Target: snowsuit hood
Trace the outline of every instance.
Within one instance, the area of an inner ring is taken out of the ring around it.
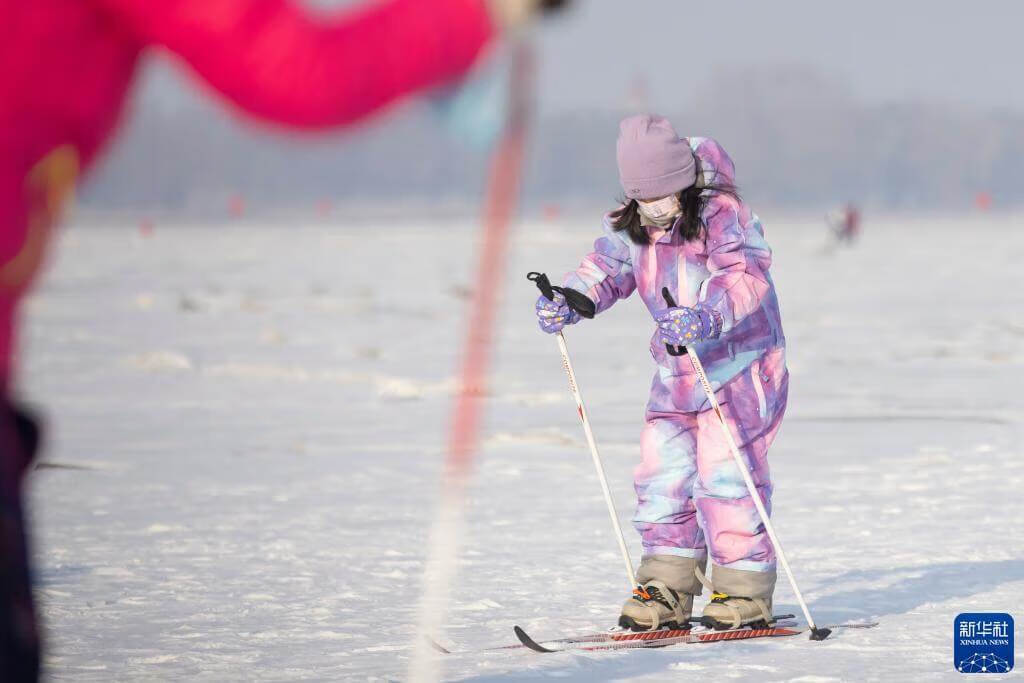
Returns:
[[[698,164],[696,183],[698,187],[713,183],[713,184],[736,185],[735,167],[731,158],[722,146],[713,138],[692,137],[688,139]]]

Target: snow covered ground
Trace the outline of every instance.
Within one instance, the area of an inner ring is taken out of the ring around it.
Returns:
[[[433,512],[476,237],[473,225],[410,222],[386,225],[160,225],[149,238],[128,225],[65,230],[50,273],[28,306],[22,394],[47,408],[51,439],[31,485],[38,595],[47,633],[46,673],[54,680],[400,679],[405,677],[430,517]],[[1010,611],[1024,624],[1024,458],[1021,447],[1024,406],[1024,232],[1020,217],[884,219],[868,216],[864,241],[852,249],[827,252],[820,222],[767,214],[792,368],[790,411],[773,452],[776,523],[813,611],[823,623],[877,618],[878,629],[840,632],[821,644],[798,638],[638,651],[540,656],[525,651],[447,656],[444,675],[456,680],[729,678],[739,680],[939,680],[953,677],[951,640],[953,616],[963,611]],[[515,622],[542,638],[612,626],[627,589],[603,504],[553,340],[537,332],[531,315],[535,292],[523,277],[530,268],[560,273],[574,266],[598,232],[594,223],[529,223],[518,228],[506,277],[483,448],[469,506],[468,532],[445,642],[463,650],[511,642]],[[566,333],[624,524],[632,512],[631,477],[652,368],[646,347],[652,324],[637,299]],[[776,611],[798,611],[788,586],[780,579]]]

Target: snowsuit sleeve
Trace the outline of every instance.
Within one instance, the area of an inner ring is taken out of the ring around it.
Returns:
[[[719,196],[709,201],[704,222],[707,227],[706,243],[708,252],[707,266],[711,274],[701,285],[698,304],[709,307],[722,316],[721,332],[726,333],[740,323],[745,317],[759,308],[764,298],[772,288],[767,273],[771,263],[771,251],[763,236],[759,221],[747,212],[741,211],[740,205],[733,199]],[[744,214],[749,218],[745,222],[740,218]]]
[[[388,0],[363,4],[331,20],[312,15],[289,0],[94,0],[110,11],[112,18],[143,44],[158,44],[181,56],[199,76],[242,109],[266,120],[306,128],[318,128],[354,122],[408,93],[452,79],[469,69],[494,31],[483,0]]]
[[[630,246],[624,237],[612,229],[606,220],[605,225],[605,235],[597,239],[594,244],[594,251],[586,256],[576,270],[565,277],[564,286],[583,292],[596,303],[596,311],[600,313],[608,308],[618,300],[629,297],[636,288],[636,281],[634,276]]]

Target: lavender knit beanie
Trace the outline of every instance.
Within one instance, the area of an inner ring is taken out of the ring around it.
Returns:
[[[617,158],[620,180],[627,198],[636,199],[648,199],[661,197],[678,192],[692,185],[696,179],[695,159],[687,142],[679,137],[669,121],[662,116],[644,114],[627,117],[620,124],[620,133],[617,142]]]

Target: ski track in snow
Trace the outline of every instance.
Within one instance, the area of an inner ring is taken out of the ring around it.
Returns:
[[[148,240],[126,225],[65,230],[51,271],[27,306],[22,395],[47,409],[50,439],[30,488],[37,590],[46,636],[45,673],[54,680],[389,680],[404,679],[462,332],[465,289],[474,271],[475,227],[424,223],[394,226],[368,239],[366,228],[278,225],[158,226]],[[848,251],[824,252],[819,222],[765,215],[789,345],[792,380],[789,417],[770,456],[776,484],[775,521],[818,621],[881,620],[877,629],[840,631],[821,644],[804,637],[641,651],[537,655],[522,650],[445,656],[445,677],[457,680],[653,680],[708,675],[742,681],[941,680],[952,678],[951,621],[962,611],[1010,611],[1024,624],[1024,459],[1020,447],[1024,361],[1020,265],[1024,236],[1018,217],[868,219],[864,241]],[[626,591],[614,540],[553,340],[536,331],[526,270],[547,270],[554,278],[575,265],[600,231],[593,223],[525,224],[517,231],[504,287],[481,456],[468,504],[468,531],[443,644],[465,649],[512,643],[515,622],[540,639],[612,626]],[[627,523],[633,507],[631,478],[652,366],[646,349],[652,323],[638,300],[629,300],[566,334],[635,561],[639,542]],[[799,612],[789,588],[780,576],[776,612]]]

